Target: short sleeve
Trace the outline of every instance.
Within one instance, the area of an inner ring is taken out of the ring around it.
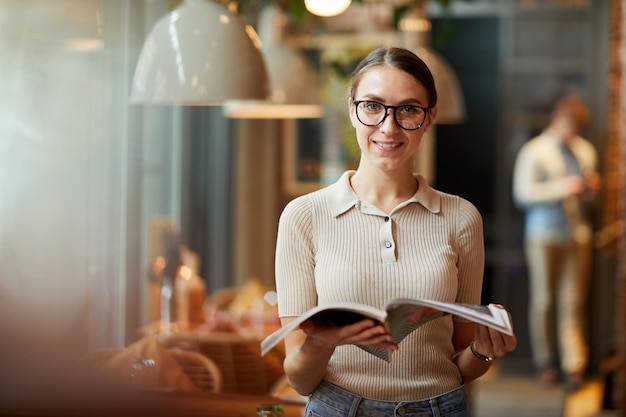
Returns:
[[[297,316],[316,305],[317,301],[315,282],[315,254],[311,197],[305,195],[292,200],[285,208],[281,214],[279,221],[277,237],[275,261],[275,275],[278,298],[278,304],[279,316],[283,317],[290,316]]]

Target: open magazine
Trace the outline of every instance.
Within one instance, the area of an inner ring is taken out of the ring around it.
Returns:
[[[393,299],[386,304],[384,311],[370,306],[351,302],[345,302],[314,307],[303,314],[288,324],[269,335],[261,343],[261,353],[265,354],[277,344],[290,332],[296,329],[305,321],[311,319],[316,325],[348,325],[367,318],[373,319],[384,324],[393,337],[393,341],[398,344],[410,333],[425,323],[437,318],[451,314],[495,329],[509,335],[513,334],[512,326],[506,310],[492,305],[480,305],[444,302],[420,299]],[[388,362],[389,358],[389,349],[358,345],[363,349]]]

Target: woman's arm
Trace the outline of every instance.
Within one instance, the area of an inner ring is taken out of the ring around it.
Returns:
[[[348,344],[370,345],[378,347],[397,349],[397,345],[392,342],[392,336],[386,331],[384,327],[368,319],[351,325],[343,326],[316,326],[308,320],[302,324],[300,329],[293,331],[285,337],[286,357],[284,363],[284,368],[289,384],[301,395],[309,395],[318,386],[326,372],[329,361],[337,346]],[[287,317],[281,319],[282,326],[286,325],[295,318]]]
[[[454,359],[462,375],[464,382],[469,382],[483,375],[490,368],[490,362],[481,361],[480,356],[494,358],[503,356],[508,352],[514,350],[516,346],[516,338],[496,331],[485,326],[469,322],[455,321],[452,341],[456,352]],[[458,246],[458,258],[457,263],[459,284],[457,302],[475,303],[480,300],[482,289],[482,278],[484,271],[484,249],[482,219],[477,209],[471,205],[465,210],[461,210],[461,218],[459,232],[457,240]],[[469,346],[474,339],[474,353]]]

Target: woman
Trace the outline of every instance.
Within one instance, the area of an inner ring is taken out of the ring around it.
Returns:
[[[355,131],[361,154],[358,170],[345,172],[335,184],[291,201],[281,215],[277,240],[276,276],[281,322],[285,325],[309,308],[338,301],[352,301],[383,308],[386,301],[393,298],[425,298],[451,302],[480,303],[484,258],[482,219],[475,207],[464,199],[432,190],[422,176],[413,173],[413,161],[424,133],[435,120],[437,96],[432,75],[423,61],[410,51],[399,48],[373,50],[352,73],[349,103],[350,119]],[[286,337],[285,371],[290,384],[301,394],[310,396],[305,416],[426,415],[438,407],[437,416],[470,416],[465,385],[487,371],[493,358],[500,357],[515,348],[516,338],[449,315],[429,322],[412,333],[397,347],[383,326],[368,320],[340,327],[320,327],[308,322]],[[361,350],[356,344],[388,348],[394,351],[389,363]]]

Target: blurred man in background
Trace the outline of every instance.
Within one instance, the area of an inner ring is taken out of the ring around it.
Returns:
[[[551,116],[550,124],[537,136],[531,139],[522,146],[516,159],[513,177],[513,198],[526,213],[524,231],[524,246],[530,281],[529,323],[533,361],[543,382],[554,383],[558,381],[560,370],[564,375],[566,387],[571,390],[578,389],[582,384],[588,360],[588,346],[585,333],[586,301],[592,262],[592,205],[600,187],[600,177],[597,171],[598,156],[594,145],[579,135],[589,123],[589,110],[579,97],[568,95],[558,101]]]

